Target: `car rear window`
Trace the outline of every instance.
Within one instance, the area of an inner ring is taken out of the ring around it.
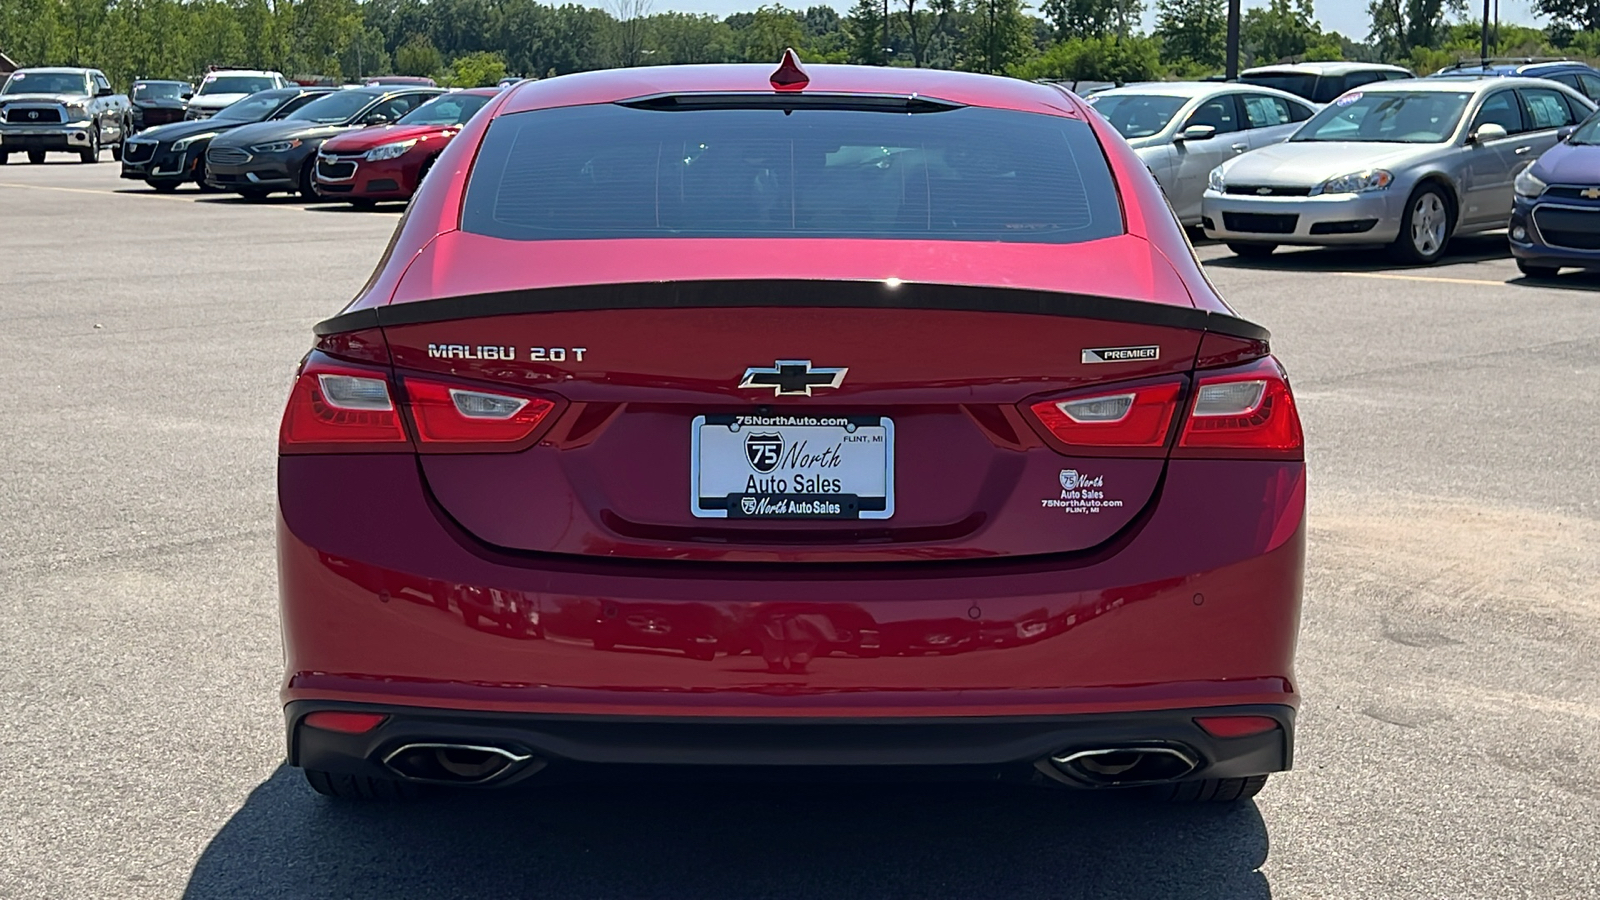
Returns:
[[[1327,99],[1316,99],[1318,80],[1317,75],[1291,72],[1264,72],[1241,74],[1240,81],[1247,84],[1269,87],[1284,91],[1317,102],[1327,102]]]
[[[1079,119],[968,107],[914,113],[834,108],[707,108],[664,110],[605,104],[523,112],[500,117],[488,129],[469,182],[463,217],[463,230],[496,237],[525,240],[648,237],[847,237],[1073,243],[1122,234],[1122,212],[1105,158],[1091,128]]]

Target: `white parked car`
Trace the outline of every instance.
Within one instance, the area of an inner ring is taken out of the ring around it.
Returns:
[[[1300,124],[1315,115],[1315,109],[1302,99],[1280,90],[1227,82],[1174,82],[1140,84],[1098,92],[1086,99],[1132,146],[1161,184],[1175,213],[1186,226],[1200,224],[1202,198],[1211,169],[1241,153],[1287,140]]]
[[[290,82],[280,73],[271,71],[226,69],[208,73],[193,96],[188,101],[185,107],[185,120],[208,119],[228,106],[254,93],[290,86]]]

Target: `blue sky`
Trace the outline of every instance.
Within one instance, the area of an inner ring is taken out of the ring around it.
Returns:
[[[1359,40],[1366,36],[1369,26],[1366,0],[1315,0],[1315,9],[1324,28],[1337,31]],[[714,13],[720,15],[756,9],[764,0],[655,0],[653,11],[660,12],[670,10]],[[1532,0],[1500,0],[1500,16],[1502,23],[1541,24],[1532,12]],[[802,8],[814,2],[827,2],[842,13],[853,4],[854,0],[786,0],[783,5],[793,8]],[[1267,0],[1243,0],[1244,9],[1266,5]],[[1146,14],[1146,28],[1153,27],[1154,15],[1152,10]],[[1469,5],[1480,11],[1482,0],[1469,0]],[[1148,0],[1147,6],[1154,8],[1153,0]],[[1040,2],[1031,2],[1030,6],[1037,7]],[[590,0],[595,6],[604,4]]]

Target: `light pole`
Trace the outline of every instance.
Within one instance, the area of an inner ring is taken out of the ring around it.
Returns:
[[[1241,4],[1240,0],[1229,0],[1227,15],[1227,35],[1225,76],[1228,81],[1237,80],[1239,73],[1239,56]]]
[[[1486,62],[1489,58],[1490,10],[1490,0],[1484,0],[1480,50],[1480,60]]]

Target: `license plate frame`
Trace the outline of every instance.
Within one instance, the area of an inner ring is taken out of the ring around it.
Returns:
[[[690,508],[693,517],[746,520],[885,520],[894,515],[894,421],[882,415],[771,415],[711,414],[696,416],[691,423]]]

